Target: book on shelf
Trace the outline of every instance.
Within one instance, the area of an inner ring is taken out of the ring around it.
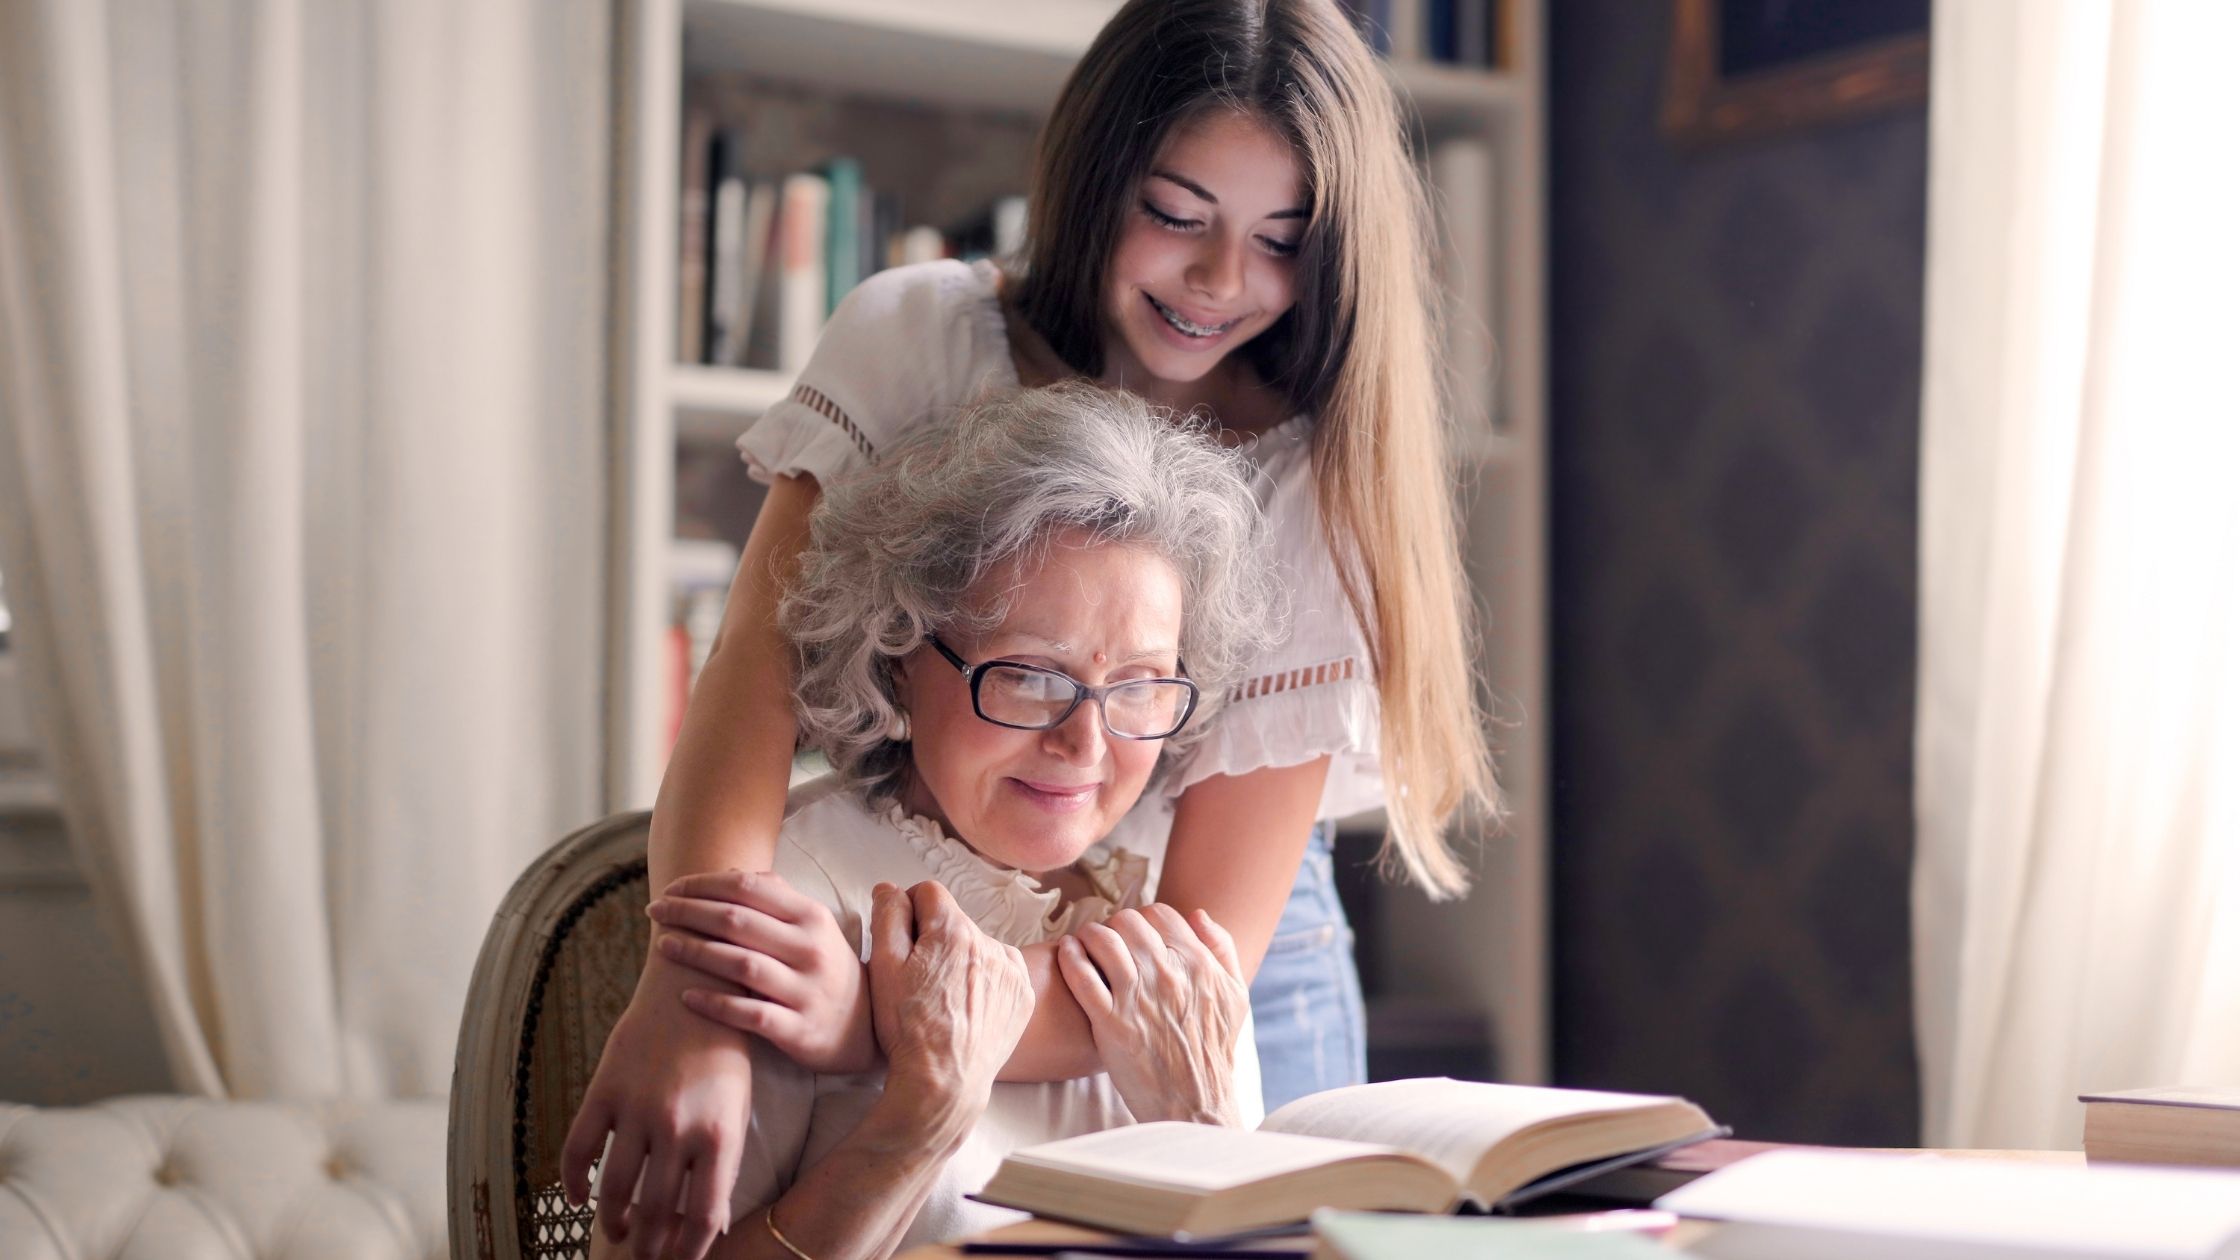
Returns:
[[[952,257],[1011,256],[1023,246],[1026,217],[1024,197],[1002,196],[951,230],[906,222],[902,198],[871,186],[856,158],[838,155],[809,170],[783,174],[757,173],[745,161],[750,148],[744,128],[722,126],[702,108],[688,104],[683,135],[677,272],[678,362],[799,371],[831,311],[860,280],[888,267]]]
[[[2088,1161],[2240,1167],[2240,1086],[2164,1086],[2079,1095],[2085,1107],[2083,1146]]]
[[[1343,6],[1374,51],[1396,62],[1422,62],[1488,69],[1505,64],[1507,8],[1500,0],[1343,0]]]
[[[1657,1200],[1658,1209],[1720,1224],[1688,1245],[1689,1254],[1720,1260],[1862,1260],[1868,1257],[1903,1256],[1913,1260],[2017,1260],[2021,1257],[2058,1257],[2080,1260],[2229,1260],[2240,1255],[2240,1173],[1918,1154],[1789,1150],[1744,1159]]]
[[[1009,1154],[979,1197],[989,1202],[1100,1227],[1144,1234],[1214,1234],[1302,1220],[1317,1208],[1447,1211],[1471,1204],[1489,1208],[1512,1206],[1598,1170],[1610,1161],[1637,1158],[1722,1133],[1699,1108],[1680,1098],[1422,1078],[1349,1087],[1313,1094],[1276,1110],[1255,1131],[1164,1121],[1041,1143]]]
[[[709,213],[711,152],[716,128],[712,110],[696,102],[685,106],[681,127],[678,250],[677,361],[697,364],[705,359],[705,319],[710,238]]]
[[[757,297],[769,255],[777,190],[770,181],[752,176],[743,166],[744,139],[728,129],[718,134],[711,163],[718,173],[713,200],[704,362],[740,367],[747,365],[757,307]]]
[[[825,294],[825,316],[855,287],[862,275],[862,204],[866,193],[860,162],[851,157],[837,156],[828,161],[820,171],[827,184],[827,230],[825,248],[826,281]]]
[[[826,239],[831,192],[825,177],[812,173],[788,175],[783,183],[774,244],[776,297],[773,351],[774,366],[783,373],[797,373],[805,366],[828,313]]]

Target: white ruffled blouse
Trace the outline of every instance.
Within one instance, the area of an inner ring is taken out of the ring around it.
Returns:
[[[874,810],[828,780],[798,788],[790,799],[773,869],[795,889],[827,906],[859,955],[867,958],[871,891],[880,881],[906,888],[929,879],[942,883],[983,932],[1014,946],[1034,945],[1153,899],[1157,854],[1105,842],[1091,849],[1075,866],[1095,892],[1069,901],[1023,872],[991,862],[936,824],[890,805]],[[964,1199],[985,1185],[1005,1155],[1019,1147],[1135,1122],[1108,1077],[1102,1073],[1066,1082],[995,1085],[988,1109],[962,1148],[948,1161],[901,1247],[952,1239],[1020,1219],[1021,1214]],[[813,1074],[756,1039],[753,1051],[754,1086],[747,1144],[732,1198],[734,1220],[746,1224],[853,1130],[884,1090],[884,1071],[839,1075]],[[1249,1014],[1236,1052],[1236,1092],[1246,1125],[1261,1119],[1261,1083]]]
[[[1384,789],[1378,765],[1378,702],[1363,634],[1344,595],[1322,531],[1310,453],[1312,417],[1300,415],[1263,433],[1242,448],[1262,473],[1257,490],[1273,536],[1279,583],[1289,598],[1283,633],[1225,698],[1204,738],[1184,753],[1159,794],[1148,794],[1138,812],[1171,814],[1171,798],[1202,779],[1300,763],[1327,754],[1333,759],[1317,818],[1336,818],[1383,805]],[[927,417],[948,415],[993,393],[1019,388],[992,263],[945,260],[880,271],[853,290],[837,308],[790,396],[767,410],[737,442],[755,478],[808,473],[825,484],[877,458],[884,448]],[[1146,817],[1135,821],[1144,832],[1164,825]]]

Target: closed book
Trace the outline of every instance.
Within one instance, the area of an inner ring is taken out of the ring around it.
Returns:
[[[862,275],[862,248],[864,183],[860,164],[851,157],[835,157],[821,169],[827,184],[827,233],[825,243],[827,278],[825,294],[827,316],[858,283]]]
[[[1492,21],[1491,0],[1453,0],[1455,17],[1455,62],[1466,66],[1481,67],[1489,65],[1492,43]]]
[[[1387,10],[1389,25],[1389,55],[1394,61],[1414,62],[1423,60],[1425,39],[1423,27],[1425,0],[1389,0]]]
[[[1660,1150],[1721,1132],[1701,1110],[1681,1098],[1427,1079],[1353,1086],[1310,1095],[1277,1109],[1255,1131],[1166,1121],[1094,1133],[1018,1150],[1007,1157],[979,1197],[990,1202],[1100,1227],[1144,1234],[1215,1234],[1303,1220],[1316,1208],[1446,1211],[1468,1204],[1511,1207],[1562,1181],[1568,1169]]]
[[[764,300],[765,276],[770,269],[779,186],[775,180],[755,178],[747,183],[737,274],[739,311],[737,331],[730,344],[731,355],[722,361],[733,366],[746,366],[755,361],[753,355],[757,337],[756,323],[770,317],[771,306]]]
[[[824,178],[812,172],[789,175],[782,185],[775,233],[776,291],[774,331],[775,362],[780,371],[797,374],[806,364],[828,314],[826,288],[828,275],[825,238],[829,205],[829,188]]]
[[[2085,1109],[2083,1144],[2088,1161],[2240,1167],[2240,1086],[2166,1086],[2079,1095]]]
[[[1445,203],[1439,242],[1444,293],[1452,308],[1443,324],[1453,449],[1467,456],[1490,449],[1501,424],[1496,330],[1485,323],[1485,313],[1496,310],[1496,267],[1501,223],[1494,200],[1498,172],[1496,155],[1490,140],[1468,132],[1435,138],[1429,145],[1428,167]]]
[[[711,211],[706,338],[702,361],[717,364],[737,364],[744,360],[750,295],[742,290],[748,197],[751,181],[743,168],[744,136],[732,128],[719,131],[711,150],[714,185]]]
[[[716,129],[712,111],[695,103],[686,107],[681,126],[680,183],[678,230],[678,281],[676,319],[676,361],[689,364],[704,362],[709,240],[709,205],[711,197],[711,151]]]
[[[1457,6],[1465,0],[1425,0],[1425,55],[1433,62],[1452,64],[1457,60]]]
[[[2240,1173],[1927,1155],[1793,1150],[1768,1153],[1730,1165],[1656,1201],[1659,1209],[1720,1224],[1688,1245],[1689,1254],[1714,1260],[1865,1260],[1899,1256],[1912,1260],[2021,1260],[2040,1257],[2085,1260],[2233,1260],[2240,1255]]]

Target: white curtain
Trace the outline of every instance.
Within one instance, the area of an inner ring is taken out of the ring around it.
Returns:
[[[1935,7],[1923,464],[1921,679],[1918,706],[1915,967],[1928,1144],[2073,1148],[2081,1138],[2080,1089],[2240,1081],[2240,489],[2240,69],[2240,5],[2140,0],[1968,0]]]
[[[0,5],[0,550],[33,699],[77,851],[107,917],[143,973],[180,1089],[244,1097],[430,1095],[446,1090],[465,981],[494,904],[530,856],[597,809],[609,13],[605,0],[16,0]]]

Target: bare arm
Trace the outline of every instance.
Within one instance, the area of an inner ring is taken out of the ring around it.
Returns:
[[[1240,776],[1217,776],[1192,785],[1179,799],[1157,899],[1186,915],[1202,909],[1229,932],[1248,983],[1271,941],[1298,870],[1327,775],[1328,756],[1294,766],[1264,769]],[[1023,950],[1038,997],[1034,1018],[999,1078],[1008,1081],[1067,1080],[1103,1069],[1087,1019],[1057,969],[1055,941]]]
[[[730,869],[769,870],[774,856],[798,730],[790,702],[793,688],[791,650],[777,624],[777,605],[809,539],[808,520],[820,492],[813,477],[777,477],[757,518],[735,578],[715,643],[696,683],[656,802],[649,841],[649,883],[656,892],[683,875]]]
[[[918,1213],[945,1165],[970,1131],[973,1112],[944,1106],[921,1089],[890,1088],[851,1133],[814,1165],[776,1203],[742,1217],[710,1254],[723,1260],[796,1260],[771,1232],[771,1221],[796,1246],[819,1260],[888,1257]]]
[[[737,1033],[694,1016],[682,1003],[685,989],[707,985],[707,978],[651,949],[635,992],[612,1032],[564,1146],[561,1171],[571,1199],[580,1203],[591,1190],[591,1164],[606,1149],[599,1180],[600,1224],[610,1241],[629,1240],[635,1256],[668,1255],[697,1260],[726,1220],[726,1201],[739,1164],[752,1085],[747,1043]],[[678,875],[724,869],[768,870],[775,852],[797,731],[791,708],[791,659],[776,619],[777,602],[806,542],[808,516],[819,492],[813,478],[778,479],[750,537],[714,649],[694,691],[656,803],[649,841],[649,877],[657,893]],[[641,1204],[684,1205],[681,1211],[623,1213],[636,1184]]]
[[[795,1249],[823,1260],[871,1260],[891,1254],[988,1104],[995,1070],[1025,1024],[1031,997],[1018,951],[984,936],[941,886],[927,881],[906,893],[887,884],[874,888],[871,921],[873,1018],[891,1055],[891,1067],[878,1101],[840,1143],[809,1166],[775,1202],[747,1213],[714,1248],[717,1257],[795,1260]],[[614,1247],[599,1246],[594,1256],[614,1257]]]

